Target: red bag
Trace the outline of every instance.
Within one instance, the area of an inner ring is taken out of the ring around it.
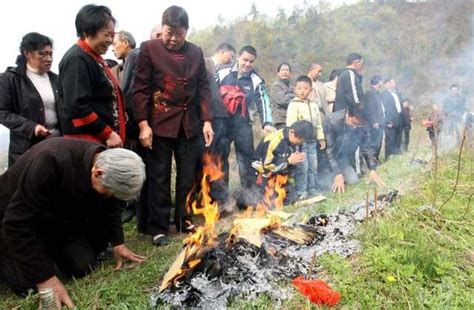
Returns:
[[[242,92],[239,86],[224,85],[219,88],[222,98],[222,99],[228,113],[235,115],[239,106],[241,106],[241,111],[240,116],[245,117],[247,110],[245,94],[246,93]]]
[[[293,283],[299,290],[302,294],[309,298],[309,300],[313,303],[320,305],[334,306],[339,302],[341,297],[339,293],[331,289],[323,280],[317,279],[306,279],[302,276],[294,279]]]

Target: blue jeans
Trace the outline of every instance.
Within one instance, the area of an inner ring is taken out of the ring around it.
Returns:
[[[296,191],[298,195],[308,194],[308,192],[316,191],[316,185],[317,163],[317,150],[318,144],[315,140],[314,142],[309,142],[302,145],[301,151],[305,153],[307,158],[304,162],[300,163],[296,166],[295,177],[295,185]]]

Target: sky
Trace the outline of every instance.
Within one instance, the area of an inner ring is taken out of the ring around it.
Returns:
[[[161,23],[161,15],[166,8],[171,5],[177,5],[183,7],[188,13],[190,21],[190,31],[197,30],[217,24],[220,15],[227,23],[239,17],[246,16],[250,11],[251,6],[255,1],[258,12],[271,16],[275,16],[280,8],[290,13],[295,5],[303,6],[305,0],[240,0],[236,1],[216,0],[157,0],[153,1],[147,0],[107,0],[97,1],[71,0],[10,0],[0,2],[0,27],[2,34],[2,47],[0,51],[0,72],[4,71],[8,66],[13,66],[19,51],[19,46],[22,38],[26,33],[34,31],[45,35],[54,40],[54,55],[52,71],[57,72],[58,65],[62,56],[77,40],[74,23],[76,14],[81,7],[90,3],[109,6],[118,23],[115,30],[127,30],[133,34],[138,44],[143,41],[148,39],[150,32],[155,25]],[[357,0],[331,0],[331,4],[336,5],[355,2]],[[105,57],[114,59],[113,54],[109,51]],[[307,0],[306,3],[313,4],[319,0]],[[0,133],[4,130],[0,124]]]

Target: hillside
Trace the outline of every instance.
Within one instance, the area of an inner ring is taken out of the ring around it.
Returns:
[[[294,77],[306,73],[311,62],[320,62],[324,67],[323,77],[327,78],[332,69],[344,67],[346,55],[351,52],[358,52],[364,55],[366,63],[365,82],[366,86],[371,75],[378,74],[394,76],[406,94],[419,100],[427,96],[429,100],[440,101],[439,95],[445,93],[450,83],[459,83],[466,94],[472,96],[474,92],[472,80],[474,76],[473,12],[474,1],[465,0],[445,1],[436,0],[423,3],[403,3],[393,4],[388,0],[386,4],[364,3],[347,6],[331,11],[323,4],[296,7],[289,16],[282,10],[275,19],[259,14],[255,7],[251,8],[249,15],[226,25],[217,25],[191,35],[190,40],[203,47],[206,55],[211,55],[218,44],[222,42],[229,42],[237,48],[247,44],[254,45],[258,52],[257,66],[261,75],[271,84],[275,77],[276,68],[281,61],[288,61],[293,65]]]

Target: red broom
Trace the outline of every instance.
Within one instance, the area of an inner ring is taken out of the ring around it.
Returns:
[[[308,297],[311,302],[320,305],[334,306],[338,303],[341,297],[339,293],[331,289],[323,280],[317,279],[305,279],[303,275],[299,277],[294,279],[293,283],[299,290],[304,296]]]

